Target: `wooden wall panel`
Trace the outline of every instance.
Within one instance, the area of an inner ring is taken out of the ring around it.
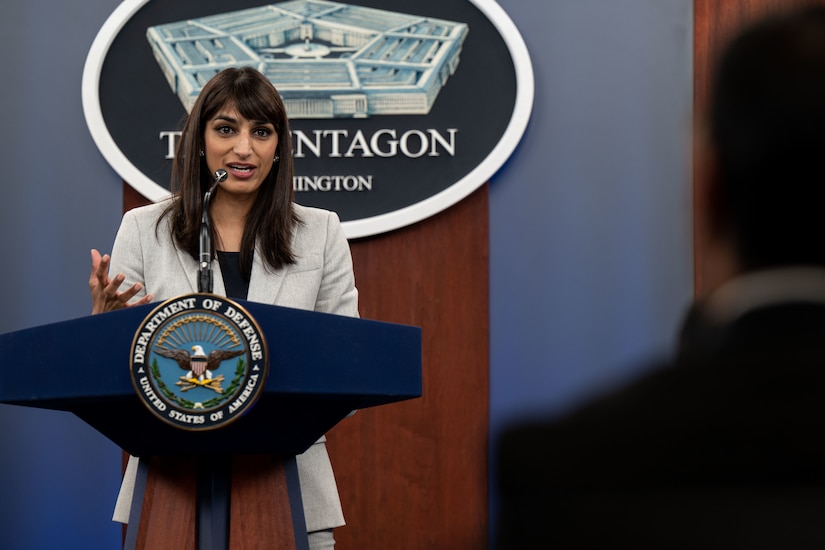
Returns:
[[[709,91],[711,86],[713,67],[717,58],[729,40],[745,26],[769,14],[799,6],[825,3],[825,0],[694,0],[694,111],[700,119],[706,115]],[[694,258],[695,290],[697,295],[702,295],[714,287],[717,282],[725,273],[720,273],[720,266],[716,265],[706,244],[706,236],[701,233],[702,224],[698,222],[699,211],[694,211],[694,241],[695,245]]]
[[[422,222],[390,233],[351,242],[361,317],[422,327],[423,355],[423,398],[361,411],[339,424],[328,435],[328,444],[348,525],[335,531],[339,550],[456,550],[482,550],[488,545],[488,442],[489,364],[488,193],[486,184],[455,206]],[[124,211],[149,202],[129,186],[124,184]]]
[[[488,308],[488,230],[487,185],[460,203],[430,219],[386,235],[354,241],[352,247],[362,317],[423,327],[423,398],[359,412],[330,431],[328,443],[339,485],[348,526],[335,531],[341,550],[483,549],[487,547],[487,466],[489,379]]]
[[[151,202],[126,183],[124,181],[123,186],[123,211],[124,213],[129,210],[136,207],[148,204]]]

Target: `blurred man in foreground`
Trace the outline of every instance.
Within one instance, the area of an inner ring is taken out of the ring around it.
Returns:
[[[760,22],[734,40],[721,58],[713,83],[705,147],[699,153],[696,182],[699,234],[708,235],[713,260],[729,266],[727,279],[691,309],[683,329],[681,345],[671,362],[619,391],[607,395],[560,419],[521,424],[505,431],[496,449],[500,510],[497,549],[566,548],[825,548],[825,231],[825,8],[811,8]]]

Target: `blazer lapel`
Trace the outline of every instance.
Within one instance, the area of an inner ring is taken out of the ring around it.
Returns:
[[[212,259],[211,263],[213,271],[213,293],[222,296],[226,296],[226,292],[220,264],[216,259]],[[197,288],[197,284],[196,282],[195,288]]]
[[[198,266],[190,256],[184,251],[179,248],[175,247],[176,252],[183,272],[190,287],[189,291],[193,293],[197,291]]]
[[[274,304],[281,288],[284,278],[285,270],[281,269],[274,271],[268,270],[262,260],[262,255],[257,249],[254,255],[247,300],[268,304]]]
[[[176,248],[177,255],[187,282],[189,286],[189,292],[194,293],[198,291],[199,265],[183,250]],[[213,272],[213,293],[218,295],[225,296],[226,292],[219,263],[217,260],[213,259],[211,265]]]

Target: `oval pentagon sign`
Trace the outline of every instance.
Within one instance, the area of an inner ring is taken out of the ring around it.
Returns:
[[[324,0],[296,0],[265,2],[256,0],[124,0],[106,21],[89,51],[83,75],[82,92],[84,115],[100,152],[124,180],[153,202],[168,197],[172,158],[182,122],[205,81],[227,66],[254,66],[270,78],[283,97],[291,122],[295,162],[295,202],[337,211],[349,239],[374,235],[415,223],[454,205],[488,180],[508,159],[524,133],[532,110],[534,87],[532,68],[526,46],[511,19],[494,0],[370,0],[339,2]]]

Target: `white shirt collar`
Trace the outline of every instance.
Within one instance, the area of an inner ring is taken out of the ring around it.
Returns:
[[[758,271],[739,276],[725,283],[709,296],[704,306],[705,313],[712,322],[724,323],[732,321],[749,311],[762,307],[791,302],[811,302],[825,304],[825,268],[803,266]]]

